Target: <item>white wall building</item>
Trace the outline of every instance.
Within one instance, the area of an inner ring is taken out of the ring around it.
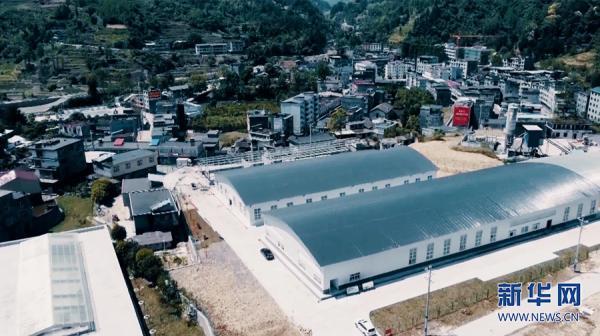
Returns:
[[[0,244],[0,259],[4,272],[0,280],[0,323],[2,335],[133,335],[143,335],[142,329],[110,238],[109,229],[105,226],[95,226],[89,228],[60,233],[52,233],[32,238],[8,242]]]
[[[414,64],[406,63],[402,61],[396,61],[391,61],[386,64],[384,69],[385,71],[385,79],[392,80],[398,80],[405,79],[407,72],[415,70]]]
[[[417,58],[416,65],[416,72],[420,74],[424,73],[424,68],[426,65],[433,64],[438,64],[439,60],[437,56],[420,56]]]
[[[430,161],[413,149],[406,147],[380,151],[371,150],[345,153],[319,158],[219,172],[215,174],[215,190],[217,195],[232,211],[237,217],[247,225],[261,225],[263,221],[263,214],[269,211],[303,204],[319,202],[401,185],[432,179],[436,177],[437,169]]]
[[[493,248],[495,243],[523,235],[540,233],[554,226],[583,217],[595,215],[600,197],[600,152],[548,158],[493,168],[412,184],[334,200],[273,211],[265,215],[265,238],[279,259],[296,270],[299,278],[316,292],[331,293],[343,290],[347,287],[379,280],[381,275],[389,275],[423,267],[444,258],[456,258],[456,254],[473,249]]]
[[[600,122],[600,87],[596,87],[591,90],[589,98],[588,110],[587,111],[587,118],[591,121],[598,123]]]
[[[540,103],[543,105],[545,114],[552,115],[561,111],[565,104],[564,98],[560,97],[564,92],[562,83],[552,80],[548,80],[540,83],[539,87],[540,99]]]
[[[156,169],[158,152],[140,149],[139,149],[118,154],[111,153],[107,155],[102,155],[92,161],[95,174],[109,178],[137,177],[146,176],[148,172],[154,172]]]
[[[315,125],[317,116],[319,111],[319,97],[317,93],[311,92],[305,92],[290,98],[281,102],[280,106],[281,108],[281,113],[291,115],[293,119],[293,133],[297,135],[308,134],[309,128]]]

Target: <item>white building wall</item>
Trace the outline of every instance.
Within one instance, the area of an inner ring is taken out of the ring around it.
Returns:
[[[280,252],[279,257],[283,256],[287,265],[294,268],[300,276],[302,281],[308,283],[314,288],[321,292],[327,287],[323,281],[323,274],[321,268],[309,252],[293,233],[283,229],[286,226],[281,224],[278,226],[265,226],[265,238],[274,250]]]
[[[288,261],[296,263],[295,267],[302,270],[306,278],[310,278],[315,280],[307,282],[320,291],[325,291],[329,289],[331,280],[337,280],[338,286],[350,283],[350,275],[360,272],[360,279],[366,279],[414,265],[435,261],[437,259],[488,244],[508,239],[531,232],[545,229],[548,224],[554,226],[568,221],[575,220],[578,216],[578,206],[582,204],[582,216],[587,216],[596,212],[600,203],[600,193],[590,198],[583,198],[578,202],[562,205],[532,214],[504,221],[483,225],[479,228],[464,230],[450,234],[399,247],[395,249],[334,264],[323,267],[319,267],[312,257],[305,257],[306,251],[301,243],[293,242],[294,237],[277,228],[273,228],[270,223],[266,227],[267,236],[276,237],[275,241],[280,242],[275,247],[288,256]],[[427,259],[427,247],[430,243],[434,243],[434,253],[432,259]],[[298,267],[297,261],[306,258],[313,263],[308,267]],[[413,264],[409,264],[409,255],[412,248],[417,250],[416,259]],[[450,249],[448,254],[444,254],[444,242],[450,238]],[[476,245],[477,231],[481,231],[481,245]],[[467,237],[465,246],[462,250],[460,242],[463,235]],[[492,241],[492,229],[496,227],[496,239]],[[565,214],[565,208],[569,208],[567,218]],[[593,209],[594,199],[596,205]],[[319,268],[320,272],[315,271]]]
[[[153,151],[147,155],[141,158],[134,159],[126,162],[121,162],[118,164],[113,164],[110,172],[106,170],[100,169],[95,167],[94,171],[96,174],[105,176],[110,178],[117,177],[129,174],[140,170],[147,169],[153,167],[157,165],[157,153]],[[141,165],[137,163],[141,160]]]
[[[235,190],[229,184],[217,182],[215,187],[220,199],[228,206],[245,225],[252,226],[258,226],[263,224],[262,214],[275,209],[280,209],[303,204],[315,202],[323,201],[322,197],[326,197],[327,200],[348,196],[354,194],[382,189],[436,178],[438,172],[434,170],[426,173],[400,177],[392,179],[388,179],[375,182],[349,186],[332,190],[296,196],[278,200],[274,200],[248,206],[241,199]],[[260,218],[255,218],[255,209],[260,209]]]
[[[587,118],[591,121],[598,123],[600,122],[600,90],[596,91],[597,90],[593,90],[592,92],[591,90],[589,101],[587,113]]]

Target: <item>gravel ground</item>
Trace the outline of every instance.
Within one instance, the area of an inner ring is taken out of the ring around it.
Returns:
[[[456,151],[450,148],[458,144],[460,137],[453,137],[444,137],[445,141],[431,141],[411,144],[410,146],[422,154],[434,163],[440,169],[437,177],[441,177],[476,170],[502,165],[501,161],[491,158],[481,154]]]
[[[208,248],[199,250],[201,262],[196,265],[171,271],[171,275],[186,292],[193,296],[201,308],[205,311],[214,327],[217,334],[223,336],[251,336],[300,335],[299,331],[287,320],[282,311],[235,254],[225,242],[212,243]]]

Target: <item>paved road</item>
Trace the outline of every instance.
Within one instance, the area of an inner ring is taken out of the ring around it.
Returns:
[[[176,174],[167,178],[165,183],[168,188],[170,181],[177,181],[177,188],[188,195],[200,214],[220,234],[292,321],[312,330],[314,335],[359,335],[354,326],[354,320],[368,318],[370,311],[426,293],[426,278],[422,273],[379,287],[374,290],[349,297],[320,301],[277,259],[272,262],[265,261],[258,251],[262,246],[263,229],[254,227],[250,228],[246,227],[215,197],[208,192],[193,191],[188,183],[199,183],[201,178],[192,173],[193,169],[188,168],[183,177]],[[442,267],[433,271],[432,290],[444,288],[469,279],[478,278],[485,281],[554,258],[554,252],[574,245],[577,240],[578,229],[572,229],[550,236],[509,247],[475,258]],[[589,246],[600,243],[600,221],[586,226],[582,243]]]

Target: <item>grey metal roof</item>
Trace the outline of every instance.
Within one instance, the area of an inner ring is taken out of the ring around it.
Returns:
[[[400,147],[387,150],[370,150],[338,154],[321,158],[302,160],[284,163],[233,170],[216,173],[217,180],[231,185],[235,188],[246,205],[255,204],[336,189],[352,185],[356,185],[437,170],[434,164],[412,148],[406,147]]]
[[[171,232],[152,231],[154,232],[147,232],[143,234],[134,236],[131,239],[136,242],[140,245],[144,246],[149,245],[161,243],[169,243],[173,241]]]
[[[282,225],[293,232],[321,266],[337,263],[463,230],[476,228],[482,225],[551,209],[556,205],[569,203],[585,195],[600,193],[600,186],[564,167],[553,164],[532,162],[498,167],[392,188],[273,211],[265,214],[267,225]],[[278,219],[281,224],[268,218]]]
[[[30,148],[40,149],[35,146],[37,145],[42,145],[41,149],[50,150],[56,150],[75,143],[80,142],[81,142],[81,139],[71,138],[53,138],[51,139],[41,140],[37,141],[34,145],[30,146]]]
[[[154,189],[145,191],[132,192],[129,194],[130,200],[130,210],[132,216],[144,215],[153,213],[153,208],[159,205],[165,209],[161,213],[177,211],[177,207],[174,199],[170,191],[166,189]],[[171,205],[168,210],[165,206],[165,200]],[[155,215],[158,212],[154,211]]]
[[[136,178],[134,179],[123,179],[122,181],[121,192],[123,194],[136,191],[148,190],[151,189],[151,183],[149,179],[147,178]]]
[[[139,159],[151,156],[155,156],[156,154],[152,151],[147,150],[143,149],[136,149],[138,150],[134,150],[122,153],[116,154],[110,158],[112,158],[112,163],[114,164],[118,164],[124,162],[128,162]]]

